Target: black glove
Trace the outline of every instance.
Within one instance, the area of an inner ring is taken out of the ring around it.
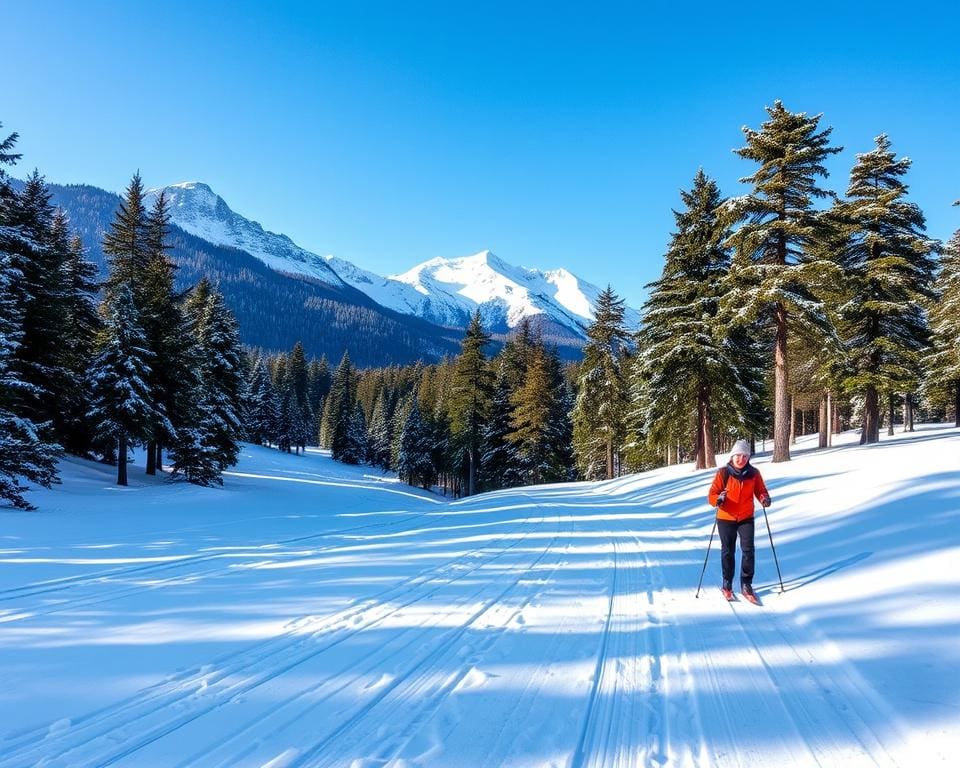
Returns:
[[[726,489],[720,492],[717,498],[717,507],[721,507],[724,503],[726,499]]]
[[[764,495],[760,500],[761,505],[765,508],[771,505],[771,500],[769,495]]]

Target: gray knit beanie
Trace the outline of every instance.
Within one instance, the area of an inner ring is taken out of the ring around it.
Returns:
[[[749,458],[751,455],[750,443],[744,439],[740,439],[735,443],[731,452],[731,456],[738,454],[743,454]]]

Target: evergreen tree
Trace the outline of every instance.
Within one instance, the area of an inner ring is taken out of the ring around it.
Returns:
[[[896,159],[886,135],[880,135],[873,151],[858,155],[847,193],[848,201],[842,208],[850,225],[850,237],[844,257],[844,264],[853,295],[840,311],[853,371],[846,383],[848,389],[862,394],[865,400],[862,442],[870,443],[879,441],[879,396],[880,391],[910,393],[919,386],[921,357],[929,342],[929,330],[922,302],[931,297],[936,244],[924,235],[925,219],[918,206],[906,200],[908,187],[902,180],[912,162],[906,158]]]
[[[127,452],[129,443],[149,438],[148,427],[153,417],[151,406],[152,398],[148,385],[151,353],[148,348],[131,290],[122,285],[107,296],[104,306],[105,324],[99,347],[99,353],[92,366],[90,374],[92,397],[91,419],[98,433],[114,442],[118,451],[117,485],[127,485]]]
[[[328,398],[328,407],[326,433],[329,437],[332,457],[336,460],[341,460],[350,450],[348,434],[353,415],[353,409],[355,401],[355,392],[354,371],[348,352],[345,352],[335,372]]]
[[[814,199],[827,197],[830,193],[817,186],[817,177],[826,177],[825,159],[842,148],[828,146],[831,129],[819,130],[820,116],[808,117],[802,113],[791,113],[778,101],[767,111],[770,118],[759,131],[744,127],[746,146],[736,151],[739,156],[757,162],[760,167],[754,174],[740,180],[753,185],[753,191],[731,207],[734,214],[745,220],[734,237],[737,244],[750,258],[744,281],[753,287],[731,294],[726,303],[729,314],[751,322],[761,316],[772,320],[774,343],[774,462],[789,461],[790,421],[789,369],[787,345],[789,327],[794,326],[809,335],[828,334],[832,331],[816,290],[835,271],[827,260],[815,258],[816,246],[826,235],[824,220],[813,207]]]
[[[153,476],[162,465],[162,448],[176,440],[176,404],[178,397],[177,389],[183,380],[184,354],[183,318],[174,289],[175,266],[167,255],[170,248],[168,241],[170,215],[165,195],[162,190],[155,198],[153,207],[145,217],[143,227],[145,262],[136,282],[141,288],[143,321],[149,347],[153,355],[152,375],[150,385],[153,396],[154,422],[151,426],[152,439],[147,444],[146,474]]]
[[[577,465],[582,475],[587,479],[614,478],[618,472],[618,457],[626,430],[627,394],[624,344],[628,335],[624,326],[624,303],[609,286],[598,297],[595,309],[595,318],[586,331],[588,341],[584,348],[584,358],[580,367],[579,388],[573,414],[573,436]]]
[[[21,484],[21,479],[47,487],[58,480],[56,470],[58,446],[42,439],[36,425],[29,419],[18,416],[12,409],[30,385],[18,378],[10,364],[19,347],[22,336],[20,313],[11,286],[21,278],[20,272],[12,266],[10,255],[0,250],[0,498],[22,509],[34,509],[22,495],[29,488]],[[0,147],[4,152],[9,148],[5,142]],[[4,226],[0,222],[0,238]],[[0,218],[3,203],[0,199]],[[0,153],[0,162],[6,157]]]
[[[309,373],[302,343],[298,341],[291,352],[289,365],[290,387],[292,391],[291,416],[292,425],[291,432],[291,440],[298,454],[312,440],[311,436],[314,419],[310,404],[309,381]]]
[[[523,469],[516,444],[507,438],[511,432],[514,407],[511,401],[512,391],[510,382],[514,368],[502,352],[496,363],[497,374],[490,404],[489,416],[483,434],[483,450],[479,480],[480,487],[484,490],[513,487],[523,484]]]
[[[725,397],[742,413],[747,409],[734,346],[730,344],[730,326],[717,318],[730,256],[725,245],[731,231],[723,215],[723,204],[718,186],[701,170],[697,172],[691,190],[680,192],[685,209],[673,212],[677,228],[670,241],[660,279],[648,286],[652,290],[646,304],[637,346],[643,351],[636,357],[631,394],[634,422],[640,424],[654,446],[675,442],[677,427],[684,429],[693,417],[696,469],[715,467],[714,412],[717,400]]]
[[[554,406],[555,382],[551,381],[545,350],[539,345],[533,355],[524,381],[511,400],[514,409],[511,424],[513,430],[506,438],[516,445],[519,460],[525,471],[527,482],[540,483],[556,474],[556,469],[553,465],[552,422],[556,415]]]
[[[367,427],[364,412],[361,404],[357,402],[354,407],[346,432],[345,448],[341,455],[339,460],[348,464],[366,464],[369,453],[367,438]]]
[[[312,427],[311,444],[319,445],[319,436],[321,429],[323,408],[330,389],[331,379],[328,362],[325,355],[318,360],[311,360],[308,371],[308,398],[311,412],[314,420]]]
[[[113,293],[123,286],[129,287],[133,294],[138,310],[143,308],[139,291],[142,286],[142,279],[150,258],[147,223],[147,212],[145,208],[143,184],[138,171],[133,177],[121,201],[114,219],[103,239],[103,251],[109,258],[110,272],[106,285],[107,293]]]
[[[478,309],[473,316],[461,345],[461,351],[456,361],[450,407],[453,439],[464,455],[466,462],[466,475],[467,496],[476,493],[476,483],[479,466],[481,439],[487,416],[492,386],[490,369],[483,350],[491,339],[482,326]]]
[[[396,467],[399,477],[410,485],[422,487],[428,489],[432,480],[433,466],[431,458],[430,433],[422,418],[417,398],[413,397],[410,409],[400,434],[399,449]]]
[[[372,465],[386,472],[390,467],[392,438],[389,419],[387,413],[387,398],[382,391],[376,402],[368,429],[367,437],[369,449],[369,460]]]
[[[932,332],[932,347],[925,359],[927,374],[925,392],[933,399],[943,398],[952,400],[955,421],[955,425],[960,427],[960,230],[958,230],[944,248],[935,285],[936,301],[931,302],[930,321]]]
[[[63,328],[61,345],[63,350],[65,370],[63,399],[60,410],[62,422],[61,431],[64,448],[71,453],[84,455],[95,449],[92,442],[93,430],[87,416],[88,409],[87,374],[94,357],[94,342],[101,329],[101,321],[97,311],[95,298],[98,288],[96,264],[86,259],[80,237],[74,237],[69,240],[68,256],[64,265],[65,298],[64,303],[65,324]],[[54,223],[56,232],[66,232],[66,218],[59,211]]]

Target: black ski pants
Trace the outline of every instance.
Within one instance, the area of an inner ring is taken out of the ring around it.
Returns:
[[[754,540],[755,522],[753,518],[740,521],[729,521],[718,519],[717,523],[719,536],[721,543],[721,557],[722,577],[725,584],[732,583],[735,567],[735,552],[737,539],[739,536],[741,553],[741,584],[751,584],[754,576],[755,560]]]

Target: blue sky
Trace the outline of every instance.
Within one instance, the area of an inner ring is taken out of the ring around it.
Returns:
[[[19,131],[20,176],[36,167],[53,183],[84,182],[120,192],[138,168],[149,187],[195,179],[209,183],[236,211],[320,254],[331,253],[383,274],[403,271],[428,257],[466,255],[488,247],[509,262],[540,268],[566,267],[597,285],[609,284],[633,306],[643,302],[645,284],[658,277],[680,195],[700,166],[730,195],[746,191],[737,181],[755,169],[730,151],[743,144],[742,126],[758,127],[776,98],[793,111],[821,114],[844,152],[831,159],[828,187],[843,192],[856,152],[871,150],[876,134],[887,132],[896,151],[915,160],[908,182],[934,237],[945,238],[960,226],[960,139],[960,14],[955,3],[632,3],[407,3],[178,2],[79,3],[39,1],[5,6],[0,65],[0,118],[5,132]]]

